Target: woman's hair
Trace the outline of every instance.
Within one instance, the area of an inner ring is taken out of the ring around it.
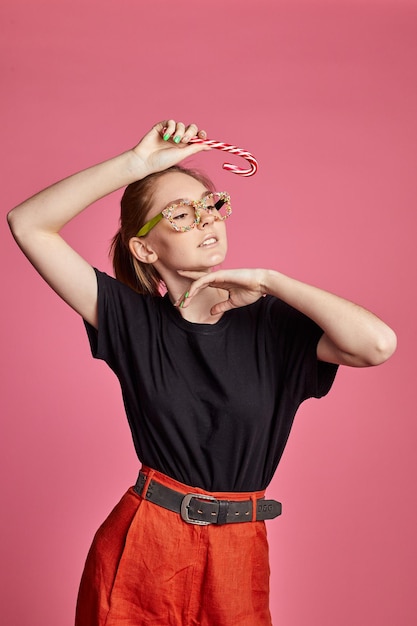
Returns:
[[[179,166],[173,166],[165,170],[153,173],[142,179],[128,185],[124,192],[121,201],[120,228],[112,240],[110,247],[110,253],[116,278],[139,293],[160,296],[161,292],[162,280],[159,274],[152,264],[140,262],[130,253],[129,242],[146,222],[148,213],[151,208],[154,190],[160,178],[171,172],[178,172],[190,176],[203,184],[209,191],[214,191],[213,182],[205,175],[197,171]]]

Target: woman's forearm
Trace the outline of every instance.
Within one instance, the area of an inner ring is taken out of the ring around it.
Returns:
[[[128,151],[120,155],[79,172],[54,184],[28,199],[9,212],[8,220],[13,233],[19,241],[27,235],[32,237],[36,232],[51,233],[57,233],[68,222],[87,207],[97,200],[145,175],[141,170],[141,162],[133,151]]]
[[[396,337],[392,329],[375,315],[362,307],[331,293],[288,277],[273,270],[266,270],[263,275],[263,281],[262,290],[283,300],[316,322],[323,330],[325,334],[318,347],[318,355],[320,359],[334,361],[349,365],[358,366],[376,365],[385,361],[394,351],[396,347]]]

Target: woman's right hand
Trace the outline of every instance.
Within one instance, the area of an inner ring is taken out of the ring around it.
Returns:
[[[210,150],[209,146],[200,143],[190,144],[190,139],[197,137],[204,139],[208,138],[206,132],[198,129],[197,125],[193,123],[186,126],[181,122],[177,122],[173,120],[166,120],[158,123],[150,130],[132,150],[132,151],[139,160],[138,166],[141,171],[141,178],[154,172],[162,171],[176,164],[186,158],[201,151]]]

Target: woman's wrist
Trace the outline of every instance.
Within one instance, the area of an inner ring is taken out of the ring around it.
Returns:
[[[152,173],[146,166],[144,161],[138,152],[134,149],[129,149],[125,154],[127,161],[127,168],[128,172],[131,176],[131,181],[129,182],[134,182],[138,180],[141,180],[147,176]]]
[[[277,271],[269,269],[260,269],[260,277],[259,281],[260,283],[260,288],[263,294],[273,295],[277,296],[277,285],[279,281],[279,277],[281,276]]]

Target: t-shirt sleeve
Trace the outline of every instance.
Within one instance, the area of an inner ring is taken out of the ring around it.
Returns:
[[[98,330],[84,320],[92,354],[94,358],[103,360],[117,373],[121,362],[125,363],[129,358],[129,348],[130,342],[128,338],[132,332],[132,318],[135,324],[139,324],[141,319],[143,320],[143,297],[107,274],[95,269],[98,286]],[[136,315],[131,315],[134,310]]]
[[[312,320],[297,310],[278,299],[272,298],[269,303],[269,322],[272,326],[275,335],[276,347],[282,373],[284,377],[286,387],[294,398],[301,402],[310,397],[320,398],[328,393],[334,381],[338,366],[334,364],[319,361],[317,357],[317,345],[323,333],[322,329]]]

